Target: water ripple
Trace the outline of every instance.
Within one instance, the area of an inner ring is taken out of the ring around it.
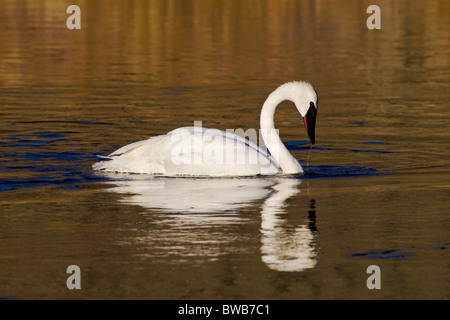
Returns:
[[[60,147],[77,146],[71,144],[57,145],[72,140],[64,134],[57,132],[40,131],[33,134],[13,134],[5,138],[0,144],[5,147],[0,153],[0,170],[4,175],[0,180],[0,191],[4,191],[19,188],[55,185],[59,188],[72,189],[79,188],[79,184],[96,181],[110,180],[112,178],[94,174],[91,168],[91,164],[98,160],[97,153],[89,152],[82,148],[71,150],[57,151]],[[361,176],[369,176],[381,174],[377,169],[360,166],[348,166],[322,165],[320,166],[304,166],[306,172],[300,178],[310,179],[317,178],[337,178]],[[290,150],[309,150],[309,147],[301,147],[308,142],[294,141],[286,144]],[[103,150],[99,153],[107,154],[109,150]]]

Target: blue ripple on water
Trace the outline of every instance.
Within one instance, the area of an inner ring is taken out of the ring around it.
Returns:
[[[54,185],[64,189],[78,189],[83,187],[78,185],[87,182],[109,180],[104,177],[93,175],[91,168],[91,164],[97,160],[96,154],[81,149],[58,152],[52,150],[55,148],[54,143],[71,139],[65,139],[65,135],[57,132],[37,132],[36,134],[18,135],[12,135],[6,138],[11,142],[0,142],[1,146],[9,147],[0,149],[0,172],[4,172],[8,174],[4,178],[0,177],[0,191],[5,191],[19,188]]]
[[[64,134],[57,132],[40,131],[35,134],[13,134],[6,138],[9,142],[0,142],[1,145],[9,148],[2,148],[0,152],[0,172],[8,172],[8,178],[0,178],[0,192],[17,188],[54,185],[66,189],[76,189],[81,187],[75,185],[87,182],[109,180],[105,177],[94,175],[91,168],[91,164],[98,160],[97,154],[80,149],[68,150],[61,152],[53,151],[57,142],[70,141]],[[360,166],[337,166],[333,165],[325,166],[306,166],[303,178],[309,179],[316,178],[326,178],[368,176],[382,174],[377,169]],[[309,150],[310,146],[308,141],[296,141],[285,143],[289,150]],[[338,148],[332,149],[313,147],[313,150],[343,150]],[[376,153],[385,151],[372,151]],[[36,173],[41,174],[36,178]],[[31,174],[27,177],[27,172]],[[12,176],[17,173],[17,177]]]
[[[334,178],[345,177],[368,176],[372,176],[376,175],[387,174],[381,172],[376,169],[362,166],[350,166],[322,165],[317,166],[310,166],[304,167],[304,177],[309,179],[314,178]]]
[[[303,166],[304,172],[304,178],[331,178],[344,177],[367,176],[379,175],[383,174],[387,174],[390,172],[381,172],[376,169],[363,166],[345,166],[331,165],[309,166],[307,165],[305,160],[300,160]],[[382,154],[397,153],[392,151],[378,150],[347,149],[341,148],[329,148],[312,146],[308,141],[293,141],[285,143],[288,150],[293,151],[331,151],[350,152],[373,153]],[[361,144],[376,145],[383,145],[384,142],[368,141],[369,142],[364,142]]]
[[[450,243],[442,243],[444,244],[439,244],[432,246],[423,246],[418,247],[414,246],[407,248],[407,250],[403,249],[389,249],[377,251],[369,251],[358,253],[352,253],[347,255],[347,258],[354,259],[352,258],[372,259],[391,260],[395,260],[410,259],[415,257],[424,251],[433,250],[448,250]]]
[[[291,141],[293,142],[289,142],[285,143],[287,149],[291,151],[310,151],[308,150],[315,151],[345,151],[354,152],[371,153],[384,154],[397,153],[393,151],[377,150],[369,150],[355,149],[333,148],[329,148],[319,147],[313,146],[311,149],[311,145],[306,141]],[[383,142],[366,142],[363,144],[377,145],[384,144]]]
[[[348,255],[347,257],[350,258],[376,259],[389,260],[395,260],[406,259],[416,256],[412,253],[403,251],[404,250],[392,249],[387,249],[389,250],[375,251],[369,251],[361,253],[353,253]]]

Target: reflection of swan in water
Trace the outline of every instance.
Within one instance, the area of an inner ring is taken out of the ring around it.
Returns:
[[[163,224],[151,232],[164,234],[164,241],[170,241],[167,247],[172,246],[191,255],[217,256],[222,253],[237,250],[233,243],[239,238],[233,229],[228,229],[231,225],[244,223],[247,219],[241,217],[236,211],[254,205],[256,201],[266,198],[262,206],[261,220],[261,252],[263,262],[272,269],[280,271],[301,271],[308,268],[313,268],[316,262],[315,246],[315,234],[306,226],[293,227],[283,218],[285,201],[299,193],[301,180],[285,178],[246,178],[200,179],[145,177],[141,175],[123,175],[127,179],[110,182],[116,186],[108,190],[121,194],[128,194],[121,202],[164,212],[157,221]],[[164,247],[163,242],[158,247]]]
[[[175,178],[155,177],[140,175],[124,175],[127,179],[112,182],[115,186],[112,191],[123,194],[129,194],[129,197],[122,199],[123,203],[137,204],[145,208],[160,209],[165,212],[178,213],[211,213],[230,212],[250,205],[255,201],[263,198],[271,192],[269,188],[273,183],[272,179],[239,178],[226,178],[220,179],[196,178]]]
[[[300,184],[299,180],[289,179],[282,179],[280,183],[272,187],[276,192],[266,199],[262,207],[262,219],[261,228],[262,236],[261,245],[262,260],[272,269],[280,271],[300,271],[314,267],[316,263],[315,240],[315,235],[310,227],[305,225],[295,227],[287,225],[282,217],[286,213],[284,209],[284,201],[296,195],[300,190],[296,188]],[[313,210],[309,210],[309,219],[314,214]]]

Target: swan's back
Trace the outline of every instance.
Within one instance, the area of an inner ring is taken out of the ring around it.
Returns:
[[[172,131],[165,135],[156,136],[148,139],[132,143],[117,150],[106,157],[104,161],[97,162],[93,166],[94,170],[99,170],[109,172],[132,173],[140,173],[169,176],[243,176],[276,174],[280,170],[277,164],[265,150],[260,148],[255,144],[233,133],[218,130],[199,127],[183,127]]]

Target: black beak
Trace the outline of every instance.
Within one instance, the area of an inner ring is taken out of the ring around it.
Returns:
[[[309,137],[312,144],[315,144],[315,126],[316,120],[317,110],[315,107],[313,102],[310,102],[310,106],[307,113],[303,119],[304,119],[305,126]]]

